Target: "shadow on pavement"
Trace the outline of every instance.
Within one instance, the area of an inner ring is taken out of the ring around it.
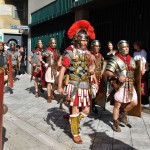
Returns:
[[[150,114],[150,106],[148,107],[142,107],[142,112],[149,114]]]
[[[35,90],[34,86],[30,87],[29,87],[25,89],[25,90],[29,92],[30,95],[32,92],[33,96],[35,94]],[[47,100],[47,94],[44,94],[47,92],[43,92],[43,94],[39,89],[39,93],[38,91],[39,95],[39,97],[42,97]]]
[[[5,93],[8,93],[13,94],[13,88],[12,90],[9,86],[5,86]]]
[[[63,112],[58,108],[54,107],[56,108],[51,108],[47,110],[48,114],[47,113],[47,118],[44,120],[46,121],[48,125],[50,125],[52,130],[55,131],[56,131],[58,127],[61,129],[63,129],[63,132],[70,137],[71,137],[71,133],[70,129],[69,120],[67,119],[62,118],[65,117],[63,116],[69,114],[65,112]]]
[[[90,139],[91,137],[92,142],[94,138],[94,142],[91,146],[90,149],[93,150],[98,150],[103,149],[114,150],[112,149],[117,150],[138,150],[129,145],[121,141],[108,136],[105,132],[96,132],[94,133],[89,135]]]
[[[4,137],[6,136],[6,128],[4,127],[2,127],[2,149],[4,149],[4,143],[8,141],[8,138]]]
[[[106,124],[111,127],[112,126],[111,122],[113,122],[112,115],[112,113],[106,109],[105,110],[101,107],[97,107],[98,109],[98,114],[94,114],[93,112],[90,113],[88,117],[91,118],[98,119],[102,121]],[[83,124],[86,125],[90,127],[90,124],[92,123],[87,122]]]

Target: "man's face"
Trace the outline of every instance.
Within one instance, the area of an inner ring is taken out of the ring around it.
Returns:
[[[129,46],[124,46],[123,48],[122,46],[120,53],[121,51],[121,54],[125,56],[125,55],[129,54]]]
[[[94,48],[94,53],[96,53],[96,55],[99,51],[100,50],[100,46],[99,45],[95,45]]]
[[[55,49],[56,47],[56,41],[52,41],[50,45],[51,47],[51,48]]]
[[[88,42],[86,41],[88,40],[81,40],[80,43],[81,41],[80,46],[80,48],[84,50],[87,49]]]
[[[11,49],[15,49],[15,45],[11,45]]]
[[[20,52],[23,52],[24,51],[22,46],[21,48],[20,46]]]
[[[38,46],[39,48],[43,48],[43,44],[41,43],[39,43]]]
[[[3,51],[4,48],[3,45],[0,45],[0,51]]]

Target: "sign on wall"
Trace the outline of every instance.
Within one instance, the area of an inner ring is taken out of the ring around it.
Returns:
[[[3,35],[0,31],[0,41],[3,41]]]

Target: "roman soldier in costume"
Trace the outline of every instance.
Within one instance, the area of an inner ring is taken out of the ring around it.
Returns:
[[[19,54],[18,49],[16,49],[16,45],[13,43],[10,44],[10,49],[7,50],[9,56],[10,54],[12,57],[12,62],[13,74],[13,78],[15,78],[19,71],[19,56],[18,58]]]
[[[119,53],[112,57],[111,58],[108,62],[106,68],[106,73],[110,79],[110,83],[111,85],[116,91],[114,95],[114,99],[113,118],[114,122],[112,128],[114,131],[118,132],[122,131],[121,130],[119,126],[119,121],[125,124],[126,125],[128,124],[127,117],[128,112],[134,108],[137,104],[137,93],[134,86],[135,76],[135,71],[136,65],[134,60],[129,54],[129,44],[127,41],[123,40],[119,41],[117,46],[118,46]],[[123,104],[125,104],[124,107],[123,106],[122,108]]]
[[[3,100],[4,86],[4,84],[8,82],[8,77],[9,79],[8,74],[9,71],[8,66],[8,57],[7,53],[4,49],[4,43],[2,42],[0,42],[0,82],[1,80],[0,85],[0,87],[1,91],[0,89],[1,94],[0,92],[1,98],[0,96],[1,100]],[[8,107],[4,104],[3,105],[3,114],[4,114],[8,111]]]
[[[5,84],[8,80],[8,56],[6,51],[4,51],[4,46],[3,42],[0,42],[0,68],[1,66],[4,70],[4,82]]]
[[[102,83],[102,75],[104,71],[103,65],[104,59],[104,58],[101,54],[100,52],[101,44],[99,40],[93,40],[91,43],[91,54],[92,54],[94,58],[93,57],[95,65],[95,70],[94,68],[95,75],[97,79],[97,80],[99,83],[99,89],[98,93],[99,93],[103,92],[102,85],[103,81]],[[98,112],[97,108],[95,107],[96,101],[95,102],[96,98],[96,94],[97,90],[94,94],[93,92],[94,95],[92,95],[92,111],[97,114]]]
[[[73,46],[69,46],[71,48],[66,50],[64,56],[61,69],[59,74],[58,83],[58,89],[57,89],[60,94],[64,94],[63,93],[67,94],[67,101],[68,101],[71,108],[70,121],[71,129],[73,137],[74,142],[80,144],[83,142],[79,133],[79,121],[85,116],[87,116],[90,110],[90,88],[91,74],[94,74],[93,66],[94,64],[90,51],[88,51],[87,47],[89,39],[89,38],[93,40],[95,39],[95,36],[94,29],[87,20],[80,20],[78,21],[77,21],[72,25],[68,31],[68,37],[77,43]],[[67,71],[68,76],[69,82],[68,80],[68,84],[63,90],[62,84],[64,76],[64,75]],[[80,113],[79,108],[83,109]],[[97,85],[98,87],[98,82]]]
[[[41,79],[43,74],[41,64],[39,60],[38,59],[40,56],[43,50],[43,44],[41,40],[38,40],[36,48],[32,50],[32,55],[28,57],[28,59],[29,63],[32,65],[32,70],[31,81],[34,76],[34,81],[35,93],[35,97],[38,97],[39,95],[38,89],[41,89],[39,90],[43,93],[44,91],[41,86],[41,84],[39,84],[39,78]]]
[[[57,63],[58,59],[58,52],[56,48],[56,40],[55,38],[51,38],[50,41],[49,45],[46,49],[42,54],[42,57],[39,59],[41,63],[45,66],[46,70],[45,75],[45,80],[47,84],[47,93],[48,97],[47,102],[50,103],[51,103],[52,99],[54,99],[54,97],[52,89],[52,85],[53,85],[56,78],[58,74],[58,70],[57,72],[58,67]]]

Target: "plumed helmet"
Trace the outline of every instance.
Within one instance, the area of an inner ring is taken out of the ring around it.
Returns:
[[[78,33],[75,38],[75,40],[79,41],[84,40],[89,40],[89,38],[87,34],[83,33]]]
[[[91,48],[93,51],[94,47],[95,46],[100,46],[101,48],[101,44],[99,40],[93,40],[91,43]]]
[[[73,40],[73,44],[74,43],[78,42],[77,43],[81,40],[87,40],[89,39],[94,40],[95,38],[95,36],[94,29],[88,21],[84,20],[80,20],[78,21],[77,21],[74,23],[72,25],[69,29],[67,34],[68,34],[69,39],[72,39]]]
[[[117,45],[118,49],[122,49],[123,47],[128,46],[129,48],[129,42],[125,40],[120,40],[122,41],[119,41]]]

